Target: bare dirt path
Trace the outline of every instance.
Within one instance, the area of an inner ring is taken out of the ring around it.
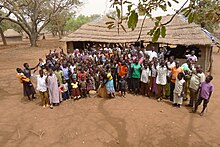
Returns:
[[[0,122],[0,146],[15,146],[28,147],[49,146],[94,147],[159,147],[183,147],[187,146],[198,147],[207,147],[211,146],[216,147],[220,147],[220,109],[219,105],[220,101],[220,67],[220,55],[214,55],[214,81],[215,91],[207,111],[202,118],[197,114],[191,114],[187,108],[183,107],[180,109],[173,108],[169,102],[163,102],[159,103],[155,100],[140,96],[133,96],[128,94],[126,98],[116,97],[118,98],[108,100],[99,98],[89,98],[74,102],[74,101],[63,102],[60,106],[53,109],[43,109],[39,104],[40,100],[29,102],[22,98],[22,87],[15,76],[15,67],[22,67],[24,62],[28,62],[32,66],[36,65],[39,57],[43,57],[48,51],[48,49],[52,49],[61,45],[57,40],[47,40],[40,43],[39,48],[29,49],[25,43],[15,46],[10,46],[6,49],[0,46]]]

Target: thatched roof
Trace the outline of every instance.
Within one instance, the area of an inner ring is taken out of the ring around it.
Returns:
[[[14,30],[12,29],[7,29],[4,33],[4,36],[7,37],[18,37],[23,36]]]
[[[123,31],[124,30],[120,28],[119,33],[119,35],[117,29],[118,28],[108,29],[105,23],[112,20],[105,18],[97,22],[92,22],[84,25],[80,28],[71,34],[61,40],[62,41],[68,42],[85,41],[100,42],[109,43],[121,43],[136,42],[141,28],[141,24],[143,20],[139,20],[136,28],[133,32],[130,28],[129,30],[126,24],[124,24],[124,25],[127,31],[127,33]],[[212,42],[206,34],[202,31],[201,32],[201,27],[193,23],[192,24],[188,24],[187,20],[182,16],[175,16],[175,17],[172,22],[167,25],[167,34],[165,38],[161,38],[156,42],[161,43],[181,45],[210,45],[213,43]],[[147,35],[150,29],[154,28],[154,22],[150,19],[146,19],[144,25],[142,33],[140,40],[147,42],[151,42],[152,39],[151,36]],[[162,20],[162,22],[166,22],[173,16],[164,16]]]

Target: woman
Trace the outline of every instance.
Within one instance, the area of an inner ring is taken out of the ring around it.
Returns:
[[[132,63],[131,68],[132,72],[132,76],[130,77],[132,77],[133,87],[132,89],[135,95],[139,94],[138,93],[139,87],[141,85],[139,85],[141,74],[141,66],[138,62],[138,58],[137,57],[134,61],[134,63]]]
[[[110,72],[106,73],[105,75],[106,79],[105,77],[106,81],[103,83],[105,84],[107,93],[110,97],[110,98],[114,98],[115,96],[115,92],[113,78]]]
[[[104,73],[106,72],[102,72],[101,75],[102,78],[103,76],[103,83],[99,89],[98,91],[99,95],[99,96],[103,97],[107,97],[105,96],[107,95],[112,98],[115,97],[115,92],[113,78],[110,72]],[[108,70],[108,67],[107,68]]]
[[[18,68],[16,69],[17,73],[17,77],[23,85],[23,90],[24,96],[27,96],[29,100],[33,100],[35,98],[34,96],[36,93],[32,83],[31,84],[30,78],[29,78],[26,76],[24,74],[22,70],[23,69]],[[31,96],[33,97],[30,97]]]
[[[51,69],[49,69],[48,74],[46,81],[48,85],[49,97],[50,102],[50,106],[51,110],[53,108],[53,104],[58,105],[59,105],[60,101],[59,96],[59,92],[57,78],[56,76]]]

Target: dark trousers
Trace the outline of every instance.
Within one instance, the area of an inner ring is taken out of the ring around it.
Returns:
[[[138,94],[138,92],[140,85],[139,87],[140,83],[139,85],[140,81],[140,79],[138,78],[132,78],[132,88],[133,86],[132,91],[136,94]]]
[[[170,83],[170,101],[174,102],[173,101],[173,98],[174,96],[173,97],[174,93],[173,92],[175,88],[175,83],[171,82]]]
[[[85,89],[81,88],[81,96],[82,98],[86,98],[87,96],[87,89]]]
[[[197,111],[198,107],[202,102],[203,100],[203,108],[202,113],[203,113],[207,106],[209,102],[209,99],[205,99],[201,97],[199,97],[195,105],[195,113]]]
[[[113,82],[115,90],[117,90],[117,86],[116,82],[117,80],[117,76],[115,74],[113,77]]]
[[[190,98],[189,105],[195,107],[195,105],[197,101],[197,95],[198,97],[197,92],[197,91],[191,88],[190,89]]]
[[[66,79],[66,81],[68,84],[68,89],[70,96],[72,92],[71,80],[70,79]]]
[[[143,95],[147,94],[149,97],[149,91],[150,93],[149,88],[149,87],[148,83],[145,83],[141,82],[141,94]]]
[[[69,91],[65,91],[67,92],[63,92],[62,95],[63,100],[65,100],[69,99]]]
[[[130,92],[132,89],[132,80],[133,79],[129,78],[127,79],[128,89]]]

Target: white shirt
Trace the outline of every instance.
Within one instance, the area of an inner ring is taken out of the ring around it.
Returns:
[[[158,66],[157,69],[157,71],[156,84],[165,85],[167,84],[167,75],[168,71],[166,67],[164,66],[165,67]]]
[[[153,58],[156,57],[157,58],[158,57],[156,52],[154,51],[145,51],[145,55],[146,53],[149,57],[149,59],[151,62]]]
[[[202,73],[192,74],[192,76],[190,80],[190,83],[189,88],[191,88],[195,90],[198,90],[200,83],[204,82],[205,80],[205,75],[202,71]]]
[[[191,60],[190,59],[195,62],[197,62],[197,60],[198,60],[196,56],[194,55],[188,54],[190,55],[185,55],[187,59],[187,60]]]
[[[177,77],[175,84],[174,93],[181,94],[183,90],[183,86],[185,82],[185,80],[183,79],[179,80]]]
[[[47,87],[46,80],[47,76],[43,75],[45,76],[42,77],[39,75],[34,76],[37,78],[37,90],[41,92],[46,92],[47,91]]]
[[[176,63],[175,62],[169,63],[171,62],[167,62],[167,63],[168,68],[172,69],[171,68],[176,66]],[[171,75],[171,71],[169,69],[168,73],[168,77],[172,76]]]
[[[68,83],[64,83],[66,84],[62,84],[63,90],[65,92],[69,91],[68,90]]]
[[[151,76],[149,68],[145,69],[144,67],[142,70],[140,81],[144,83],[148,83],[149,79],[150,74]]]
[[[70,65],[70,69],[71,73],[74,73],[74,69],[77,67],[74,65]]]

